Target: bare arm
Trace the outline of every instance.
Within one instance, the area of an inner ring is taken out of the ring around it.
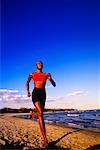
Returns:
[[[31,95],[29,89],[29,85],[30,81],[32,78],[32,73],[30,73],[26,82],[26,88],[28,95],[29,98]]]
[[[56,84],[54,80],[52,78],[50,73],[48,73],[48,77],[47,78],[55,88]]]

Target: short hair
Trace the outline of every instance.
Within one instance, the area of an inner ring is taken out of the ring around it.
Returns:
[[[39,62],[40,63],[43,65],[43,62],[40,60],[38,62],[37,60],[36,66]]]

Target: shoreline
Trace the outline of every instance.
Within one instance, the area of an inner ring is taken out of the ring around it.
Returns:
[[[40,131],[39,127],[38,122],[28,119],[21,118],[17,118],[10,115],[10,116],[6,114],[7,115],[0,116],[0,148],[3,149],[14,149],[18,150],[22,149],[23,150],[28,149],[26,150],[37,149],[43,149],[43,140]],[[48,149],[57,149],[62,150],[60,149],[73,150],[87,150],[94,147],[100,148],[100,137],[98,132],[84,130],[82,129],[77,129],[55,125],[46,123],[47,138],[49,143],[49,145]]]
[[[45,124],[54,125],[55,126],[59,126],[65,128],[81,129],[84,130],[93,132],[97,132],[98,133],[99,132],[100,134],[100,128],[94,127],[86,127],[72,123],[59,123],[55,121],[51,121],[51,122],[47,120],[43,120],[45,121]],[[29,115],[29,113],[3,113],[5,114],[0,114],[0,116],[5,116],[3,115],[10,116],[18,118],[27,119],[37,122],[37,121],[32,119],[21,117],[17,117],[20,116],[25,115]],[[43,113],[46,114],[47,114],[47,112]]]
[[[59,126],[67,128],[81,129],[83,129],[84,130],[96,132],[100,132],[100,128],[96,127],[85,127],[81,125],[75,124],[74,122],[72,123],[67,123],[54,121],[44,120],[46,124],[56,125]],[[16,114],[16,116],[25,115],[29,115],[29,113],[23,113],[25,114],[22,113],[20,114]],[[22,117],[22,118],[27,119],[28,119],[30,118],[26,118]],[[34,121],[37,121],[35,120],[31,119]],[[46,114],[48,113],[43,113]]]

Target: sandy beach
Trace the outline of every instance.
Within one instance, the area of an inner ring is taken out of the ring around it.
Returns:
[[[7,150],[13,149],[14,150],[18,150],[22,149],[23,150],[42,149],[43,147],[43,140],[40,131],[38,123],[32,120],[28,119],[17,118],[10,115],[2,115],[4,116],[0,116],[0,150],[6,149]],[[94,132],[86,130],[81,129],[67,128],[59,126],[48,124],[46,122],[47,139],[48,137],[49,146],[47,149],[55,149],[64,150],[62,149],[71,150],[95,150],[100,149],[100,133],[98,132]]]

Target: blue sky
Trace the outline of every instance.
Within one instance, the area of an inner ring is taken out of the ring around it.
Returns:
[[[44,63],[44,71],[49,72],[53,75],[52,76],[56,82],[57,87],[53,89],[47,81],[47,87],[48,107],[56,106],[58,101],[58,107],[63,107],[63,105],[59,103],[59,97],[63,97],[68,94],[78,92],[83,93],[80,96],[76,94],[73,98],[65,98],[64,103],[66,107],[70,107],[68,101],[71,101],[74,107],[81,109],[95,108],[99,108],[99,60],[99,38],[98,34],[100,30],[99,29],[99,6],[100,2],[96,0],[41,0],[1,0],[1,30],[1,82],[0,89],[14,90],[18,90],[21,95],[22,92],[26,93],[25,85],[27,77],[30,72],[35,70],[35,64],[37,60],[42,60]],[[54,106],[54,102],[50,103],[50,99],[57,99]],[[80,103],[80,106],[74,105],[74,103]],[[33,86],[32,81],[30,85],[32,90]],[[4,104],[2,101],[2,105]]]

